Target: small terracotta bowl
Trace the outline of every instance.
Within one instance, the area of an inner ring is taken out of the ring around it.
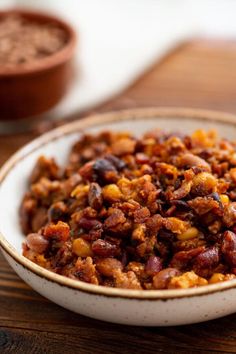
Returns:
[[[63,29],[67,35],[67,42],[60,50],[49,56],[31,63],[22,65],[16,65],[14,68],[0,67],[0,120],[7,121],[36,116],[48,110],[58,103],[67,91],[68,85],[72,77],[72,59],[75,47],[76,39],[76,35],[71,26],[58,18],[50,16],[46,14],[37,12],[30,12],[16,9],[18,10],[4,11],[0,11],[0,17],[11,15],[17,15],[33,22],[54,24]]]
[[[82,133],[96,133],[103,130],[121,131],[126,130],[131,131],[137,136],[158,127],[167,131],[181,131],[185,133],[190,133],[199,128],[209,129],[216,128],[221,136],[234,140],[236,132],[236,120],[235,116],[218,112],[173,108],[168,109],[158,108],[145,108],[104,114],[76,121],[60,127],[45,134],[24,147],[8,160],[0,172],[0,246],[6,259],[19,276],[34,289],[44,296],[56,303],[75,312],[98,319],[123,324],[146,326],[164,326],[194,323],[221,317],[236,311],[236,279],[191,289],[146,290],[135,290],[114,288],[90,284],[61,276],[43,268],[22,256],[22,242],[26,239],[20,230],[18,213],[21,200],[27,188],[27,181],[37,158],[41,155],[55,157],[59,164],[64,165],[71,147]]]

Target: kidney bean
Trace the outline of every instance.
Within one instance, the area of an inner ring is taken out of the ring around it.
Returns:
[[[227,227],[229,227],[233,226],[236,222],[236,202],[232,202],[227,206],[225,206],[224,210],[223,221]]]
[[[162,262],[160,258],[161,257],[154,256],[150,256],[146,264],[145,269],[145,270],[148,275],[152,275],[152,276],[161,271],[162,267]]]
[[[26,241],[27,246],[33,251],[37,253],[41,253],[45,252],[49,244],[49,241],[42,236],[41,234],[36,233],[32,233],[27,236]]]
[[[179,166],[182,167],[188,167],[188,168],[197,166],[198,167],[204,167],[207,172],[208,170],[208,173],[211,169],[209,164],[202,158],[196,155],[194,155],[191,153],[185,153],[180,157]]]
[[[175,254],[172,259],[171,262],[171,266],[172,266],[179,269],[185,268],[188,264],[188,263],[192,261],[194,257],[196,257],[205,250],[205,247],[203,246],[199,246],[199,247],[186,251],[180,251],[176,253]]]
[[[95,255],[102,257],[111,257],[116,255],[119,253],[119,249],[116,244],[112,244],[104,240],[101,239],[95,240],[92,245],[92,250]]]
[[[168,230],[162,229],[160,231],[159,229],[158,235],[158,239],[170,242],[173,242],[175,239],[176,235],[172,232]]]
[[[79,169],[79,173],[83,179],[87,180],[92,181],[93,177],[93,169],[94,161],[89,161],[91,162],[88,162]]]
[[[117,177],[117,170],[113,164],[111,162],[104,158],[99,158],[101,159],[96,159],[95,163],[93,165],[93,171],[95,178],[95,180],[101,183],[108,182],[112,182],[116,181]]]
[[[236,267],[236,235],[234,232],[230,231],[226,231],[223,235],[223,240],[221,250],[224,256],[224,257],[231,267]]]
[[[89,204],[92,208],[97,210],[101,208],[103,204],[102,190],[98,183],[93,182],[93,183],[90,184],[88,195],[88,200]]]
[[[160,272],[153,277],[153,285],[155,289],[163,289],[167,288],[168,284],[172,277],[180,275],[181,273],[180,271],[174,268],[167,268],[160,271]]]
[[[219,262],[220,257],[219,256],[219,250],[217,246],[214,246],[207,249],[198,255],[195,259],[194,263],[200,268],[210,268],[216,266]]]
[[[125,215],[124,214],[120,209],[114,208],[114,209],[111,215],[105,220],[104,225],[105,228],[108,229],[115,227],[119,224],[121,224],[125,223],[126,219]]]
[[[60,201],[53,204],[52,205],[49,209],[48,212],[48,217],[49,221],[53,221],[54,222],[60,220],[58,219],[63,219],[64,216],[67,211],[67,207],[66,207],[65,203]]]
[[[126,166],[126,163],[121,159],[111,154],[107,154],[106,156],[105,154],[105,159],[112,163],[118,171],[119,171],[123,170]]]
[[[99,221],[95,219],[91,219],[84,217],[82,217],[79,221],[79,227],[80,225],[83,229],[88,230],[100,228],[102,227],[102,223]]]

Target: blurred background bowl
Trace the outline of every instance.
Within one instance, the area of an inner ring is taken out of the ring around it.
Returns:
[[[75,32],[71,26],[60,19],[40,12],[34,12],[17,9],[9,11],[0,11],[0,18],[11,15],[15,15],[34,23],[55,25],[65,31],[67,39],[62,48],[54,53],[42,59],[36,60],[30,63],[9,68],[7,67],[0,67],[0,105],[1,107],[0,120],[7,121],[36,116],[48,110],[58,103],[65,94],[72,79],[73,68],[72,63],[76,40],[76,36]]]

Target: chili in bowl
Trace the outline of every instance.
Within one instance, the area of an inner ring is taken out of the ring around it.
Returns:
[[[44,296],[67,308],[89,316],[114,322],[141,325],[171,325],[197,322],[221,316],[235,311],[235,230],[236,219],[234,206],[235,188],[236,145],[233,139],[235,131],[234,117],[226,114],[195,110],[149,108],[112,113],[89,118],[63,126],[37,139],[12,157],[1,171],[0,199],[6,201],[6,205],[0,205],[1,231],[1,246],[7,259],[20,276]],[[222,135],[217,138],[216,131]]]

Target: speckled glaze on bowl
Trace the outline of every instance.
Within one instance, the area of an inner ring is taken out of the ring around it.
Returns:
[[[117,323],[144,326],[162,326],[186,324],[204,321],[230,314],[236,311],[236,280],[191,289],[171,290],[150,290],[152,291],[119,289],[97,286],[74,280],[55,274],[44,269],[33,263],[21,255],[21,244],[24,239],[19,227],[18,212],[19,204],[26,187],[26,180],[29,175],[37,157],[42,154],[55,157],[62,165],[65,161],[71,146],[82,132],[96,132],[106,129],[132,131],[136,136],[157,126],[166,130],[190,132],[198,128],[216,128],[222,136],[232,139],[236,136],[236,117],[228,114],[199,110],[171,108],[144,108],[110,113],[91,117],[62,126],[44,135],[27,145],[14,155],[2,168],[0,172],[0,244],[4,255],[9,263],[19,276],[42,295],[62,306],[75,312],[98,319]]]

